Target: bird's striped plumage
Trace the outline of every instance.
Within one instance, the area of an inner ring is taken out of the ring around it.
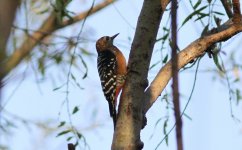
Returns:
[[[105,36],[100,38],[96,43],[96,47],[98,55],[97,65],[103,91],[105,97],[108,102],[109,106],[110,115],[113,119],[114,127],[115,129],[117,119],[116,108],[117,97],[122,89],[125,82],[125,79],[127,71],[126,62],[125,58],[122,53],[118,48],[113,45],[113,40],[118,34],[115,35],[111,37],[107,36]]]
[[[116,72],[117,66],[116,56],[110,51],[101,51],[103,52],[98,52],[98,58],[97,62],[98,68],[98,72],[100,77],[101,83],[106,100],[109,102],[110,117],[117,117],[113,115],[116,114],[116,108],[115,110],[116,105],[114,99],[115,99],[116,89],[116,84],[117,76]]]

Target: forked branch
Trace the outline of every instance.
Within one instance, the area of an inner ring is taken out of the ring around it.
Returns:
[[[240,32],[242,32],[242,25],[234,24],[230,19],[228,22],[215,29],[212,30],[210,34],[200,38],[196,40],[189,45],[179,53],[178,54],[178,69],[182,68],[192,60],[193,60],[203,55],[208,48],[212,45],[218,42],[224,41],[235,35]],[[157,75],[145,92],[145,95],[144,100],[146,104],[144,110],[145,114],[146,113],[160,95],[168,83],[171,78],[171,73],[172,67],[171,69],[172,64],[170,60],[166,65],[162,67]]]

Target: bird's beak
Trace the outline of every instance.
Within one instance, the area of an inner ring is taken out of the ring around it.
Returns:
[[[120,34],[118,33],[114,35],[111,37],[112,40],[118,36]]]

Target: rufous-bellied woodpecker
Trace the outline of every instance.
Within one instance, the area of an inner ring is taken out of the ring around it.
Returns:
[[[127,70],[126,61],[124,56],[120,50],[115,46],[113,45],[113,41],[115,37],[119,34],[116,34],[112,36],[111,37],[107,36],[102,37],[96,41],[96,47],[98,55],[97,63],[98,71],[101,82],[101,84],[104,94],[105,97],[108,102],[109,106],[110,115],[113,119],[114,128],[115,130],[117,118],[116,108],[117,102],[117,98],[125,82]]]

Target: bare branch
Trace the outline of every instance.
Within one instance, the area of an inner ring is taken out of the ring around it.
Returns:
[[[75,150],[75,146],[71,143],[68,143],[68,150]]]
[[[15,17],[15,13],[18,5],[19,5],[19,1],[18,0],[14,0],[4,1],[0,0],[0,63],[1,65],[4,61],[5,63],[6,55],[6,50],[7,40],[8,40],[11,29],[11,27]],[[1,89],[3,85],[2,80],[2,78],[0,78],[0,105],[1,107]],[[0,65],[0,72],[2,72],[2,68],[3,69]],[[0,107],[0,112],[1,112],[1,108]]]
[[[178,66],[177,47],[177,6],[177,0],[173,0],[172,2],[171,13],[171,23],[172,31],[171,29],[172,35],[172,50],[171,54],[172,58],[171,57],[172,67],[172,89],[173,101],[174,109],[174,113],[176,124],[176,136],[177,146],[177,150],[183,150],[183,146],[182,129],[182,120],[180,112],[180,106],[179,93],[179,89],[178,70]]]
[[[183,50],[179,53],[178,54],[178,69],[180,69],[190,62],[192,60],[203,55],[207,49],[208,48],[215,43],[227,40],[228,39],[233,36],[242,31],[242,25],[237,25],[233,24],[232,25],[231,20],[226,23],[222,25],[212,32],[210,32],[214,34],[207,35],[196,40],[189,45]],[[171,69],[172,71],[171,65],[171,61],[169,61],[165,66],[161,68],[161,69],[145,93],[145,98],[144,98],[146,103],[145,110],[143,111],[147,112],[148,110],[160,95],[171,78]]]
[[[55,14],[53,11],[50,15],[44,22],[39,29],[26,39],[20,47],[16,50],[14,52],[2,66],[5,66],[2,68],[4,68],[0,73],[0,78],[3,78],[13,69],[30,53],[37,44],[51,33],[59,29],[67,26],[82,20],[86,17],[89,11],[89,10],[86,11],[74,17],[73,16],[73,20],[68,20],[64,21],[63,25],[59,26],[56,23],[56,19]],[[93,7],[89,15],[91,15],[97,12],[103,8],[109,5],[116,0],[105,0],[105,1]],[[50,33],[48,34],[42,34],[44,33]]]
[[[232,18],[233,16],[232,8],[231,7],[227,0],[221,0],[221,4],[222,3],[225,10],[229,18]]]
[[[241,17],[240,4],[239,0],[232,0],[233,6],[234,15],[233,19],[234,23],[238,24],[241,23]]]
[[[1,0],[0,3],[0,34],[1,32],[0,39],[0,59],[2,62],[6,55],[5,54],[5,48],[10,32],[13,21],[15,17],[15,12],[19,3],[19,1],[15,0],[3,1]]]

